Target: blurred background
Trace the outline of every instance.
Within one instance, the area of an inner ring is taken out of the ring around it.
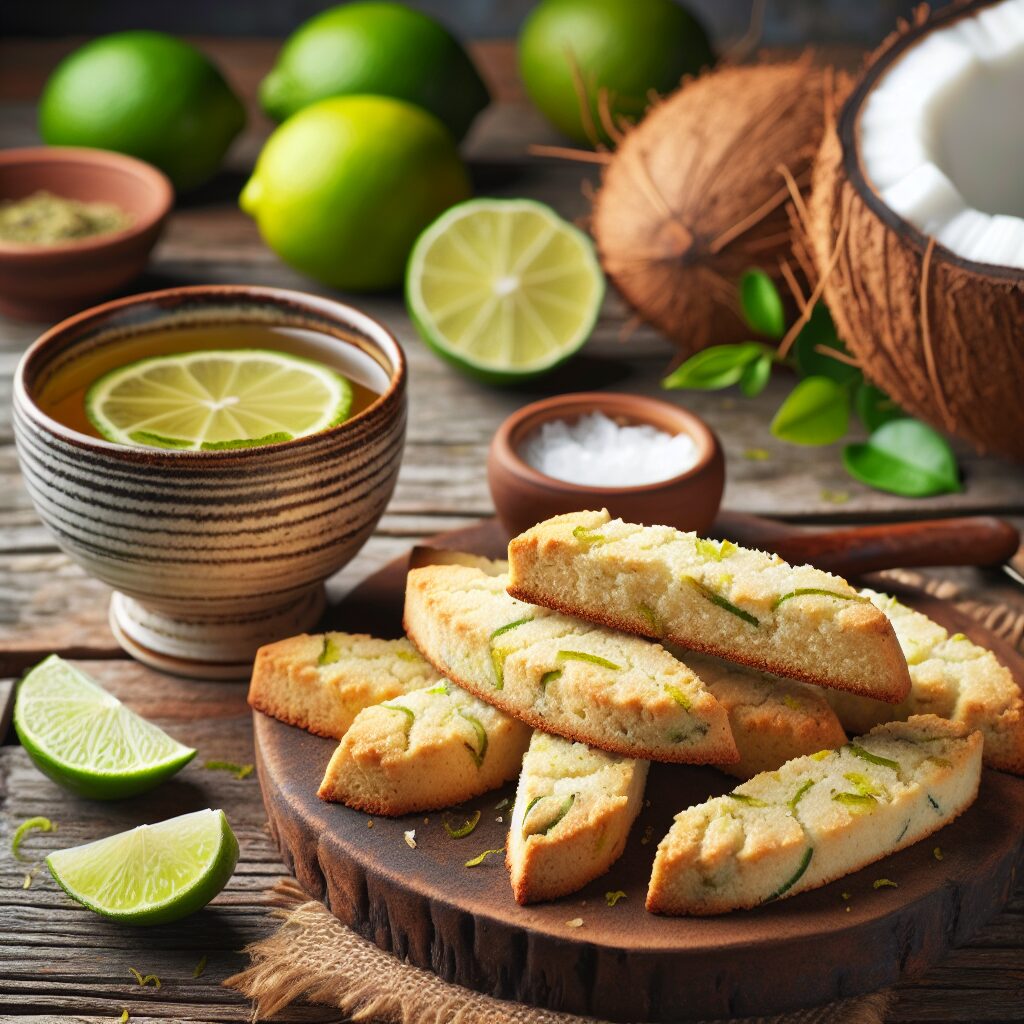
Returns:
[[[197,35],[208,34],[271,36],[287,35],[299,22],[332,5],[330,0],[152,0],[102,0],[84,3],[80,0],[41,0],[31,3],[7,0],[0,4],[0,33],[36,36],[93,34],[133,28],[146,28]],[[766,5],[763,41],[769,45],[790,45],[805,42],[841,42],[872,46],[889,32],[898,17],[908,14],[917,4],[917,0],[770,0]],[[465,38],[514,37],[533,0],[411,0],[409,5],[438,17]],[[699,15],[715,37],[723,39],[743,34],[750,19],[751,0],[689,0],[687,7]]]

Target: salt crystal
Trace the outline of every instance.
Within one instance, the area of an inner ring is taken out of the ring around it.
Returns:
[[[687,433],[672,435],[649,425],[620,425],[602,412],[587,413],[573,423],[563,420],[547,421],[527,437],[519,454],[531,467],[548,476],[579,485],[603,487],[628,487],[660,482],[690,470],[698,461],[697,445]]]

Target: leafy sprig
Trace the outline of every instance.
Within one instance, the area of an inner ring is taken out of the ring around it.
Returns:
[[[748,398],[762,393],[775,366],[788,366],[800,378],[776,412],[769,429],[774,437],[792,444],[822,446],[836,443],[846,435],[854,414],[869,432],[868,441],[844,446],[842,462],[850,476],[875,489],[907,497],[922,497],[962,491],[956,459],[947,441],[931,427],[908,416],[889,395],[865,379],[862,372],[839,336],[827,306],[818,302],[785,356],[765,343],[754,341],[708,347],[689,358],[661,382],[666,389],[719,390],[735,386]],[[763,270],[751,269],[742,276],[739,287],[740,306],[745,321],[753,332],[778,340],[786,334],[784,303],[772,279]]]

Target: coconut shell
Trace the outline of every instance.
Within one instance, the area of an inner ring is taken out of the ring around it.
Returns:
[[[641,123],[624,137],[608,165],[594,205],[592,227],[601,261],[610,279],[642,320],[656,326],[687,355],[710,345],[744,340],[752,334],[740,316],[737,287],[742,272],[758,266],[782,283],[782,263],[793,263],[791,221],[786,208],[791,196],[782,167],[787,169],[798,189],[809,191],[812,164],[824,130],[826,98],[833,76],[806,57],[791,63],[720,68],[685,82],[678,91],[652,107]]]
[[[859,162],[857,124],[859,111],[882,73],[909,47],[933,29],[985,5],[970,3],[946,8],[931,16],[922,9],[874,54],[825,135],[814,171],[808,221],[809,239],[827,303],[840,334],[870,380],[889,394],[909,413],[973,443],[978,449],[1024,459],[1024,276],[1021,270],[966,261],[941,246],[889,209],[867,183]]]

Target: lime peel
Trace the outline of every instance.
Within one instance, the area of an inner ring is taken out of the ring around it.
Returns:
[[[463,825],[453,828],[447,820],[443,822],[444,829],[451,838],[456,839],[460,839],[468,836],[474,831],[481,818],[481,810],[475,810],[468,818]]]
[[[481,854],[465,862],[465,867],[472,868],[481,865],[489,855],[504,853],[504,848],[498,848],[483,851]]]
[[[220,760],[210,760],[205,762],[203,766],[205,770],[222,771],[228,772],[234,775],[236,779],[243,780],[252,775],[254,771],[254,766],[252,763],[242,764]]]
[[[12,854],[16,860],[25,861],[30,859],[21,855],[20,848],[22,841],[30,831],[37,830],[45,833],[57,830],[57,825],[47,818],[41,816],[37,816],[28,819],[19,825],[12,836],[11,845]]]
[[[140,971],[133,967],[127,968],[135,978],[139,986],[145,987],[151,984],[158,990],[162,987],[161,979],[154,974],[149,974],[143,975]]]

